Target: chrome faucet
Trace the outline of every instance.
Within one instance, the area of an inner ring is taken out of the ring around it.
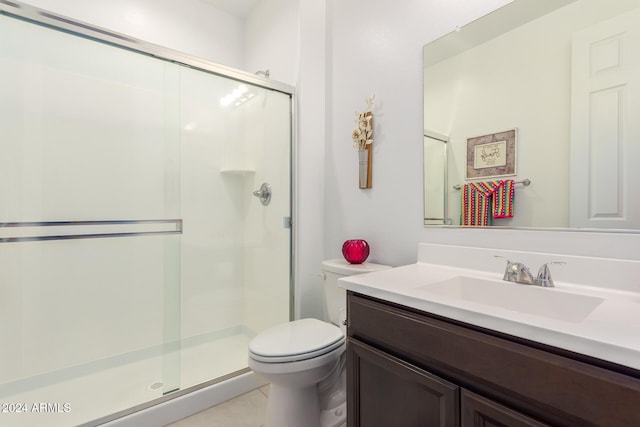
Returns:
[[[517,283],[526,284],[530,285],[534,283],[534,279],[529,269],[523,264],[519,262],[513,262],[507,259],[507,265],[504,273],[503,280]]]
[[[523,264],[519,262],[513,262],[507,259],[507,263],[503,278],[503,280],[516,283],[546,287],[554,287],[554,283],[550,273],[549,264],[567,264],[564,262],[551,262],[543,264],[538,271],[537,277],[533,277],[529,269]],[[495,256],[501,258],[505,257]]]

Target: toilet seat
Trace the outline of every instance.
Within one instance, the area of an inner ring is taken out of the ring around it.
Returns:
[[[249,354],[252,359],[266,363],[280,363],[300,361],[317,357],[328,353],[342,346],[346,339],[341,330],[335,325],[315,319],[302,319],[278,325],[264,331],[252,339],[249,345]]]

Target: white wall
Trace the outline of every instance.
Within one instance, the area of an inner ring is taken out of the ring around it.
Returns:
[[[328,68],[330,57],[327,51],[326,41],[327,27],[326,20],[327,12],[325,3],[321,1],[300,1],[299,18],[299,42],[297,80],[297,153],[295,214],[297,231],[295,260],[296,266],[296,317],[324,317],[324,297],[322,283],[318,276],[321,262],[326,256],[324,244],[325,190],[325,146],[328,133],[326,93],[329,79]]]
[[[328,134],[326,143],[325,194],[325,256],[338,258],[343,240],[351,238],[365,238],[372,247],[371,260],[393,265],[415,262],[417,243],[424,240],[425,230],[422,225],[422,45],[505,3],[505,0],[476,0],[440,1],[406,0],[400,4],[386,1],[356,0],[349,1],[329,0],[329,57]],[[365,109],[364,97],[375,92],[374,118],[373,189],[360,191],[357,186],[357,159],[350,137],[353,126],[354,112]]]
[[[242,69],[244,65],[244,22],[235,16],[220,10],[205,2],[197,0],[112,0],[108,1],[94,0],[27,0],[26,3],[36,7],[142,40],[226,65]]]
[[[270,73],[270,78],[276,80],[290,84],[294,84],[297,79],[296,73],[298,54],[298,26],[299,0],[259,0],[246,19],[244,37],[245,44],[244,53],[244,69],[250,72],[268,69]]]

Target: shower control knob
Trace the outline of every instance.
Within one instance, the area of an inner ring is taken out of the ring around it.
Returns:
[[[253,195],[259,198],[260,202],[265,206],[269,204],[271,197],[271,188],[269,184],[267,183],[263,183],[260,188],[260,189],[253,192]]]

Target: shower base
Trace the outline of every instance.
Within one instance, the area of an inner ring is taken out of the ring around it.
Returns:
[[[166,389],[163,376],[165,359],[159,354],[150,354],[145,357],[145,353],[155,353],[150,351],[131,355],[119,356],[115,358],[12,382],[0,387],[0,400],[3,406],[0,410],[0,425],[10,425],[16,427],[65,427],[83,425],[96,425],[90,421],[137,406],[162,397]],[[200,342],[185,340],[180,351],[180,390],[245,369],[247,365],[247,350],[250,337],[242,333],[224,336],[210,341]],[[177,375],[176,367],[167,368]]]

